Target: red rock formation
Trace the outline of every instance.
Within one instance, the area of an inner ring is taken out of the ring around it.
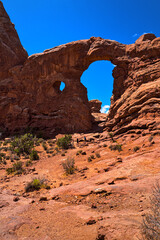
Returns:
[[[90,100],[89,103],[91,111],[91,113],[100,113],[102,102],[98,100]]]
[[[10,69],[15,66],[21,64],[23,64],[26,59],[27,59],[28,55],[26,51],[24,49],[21,44],[18,36],[13,24],[11,22],[5,10],[1,1],[0,2],[0,50],[1,54],[0,61],[0,78],[2,79],[8,76],[9,72]]]
[[[14,27],[0,2],[0,47],[1,51],[0,66],[0,128],[4,131],[15,132],[28,127],[37,128],[45,131],[48,136],[58,132],[75,132],[86,131],[92,128],[91,119],[91,113],[87,96],[87,91],[80,81],[80,77],[92,62],[99,60],[109,60],[116,66],[113,72],[114,80],[113,95],[111,101],[111,106],[106,126],[109,131],[113,131],[118,134],[134,128],[151,129],[158,128],[160,111],[159,109],[160,83],[160,59],[160,38],[156,38],[154,34],[145,34],[138,39],[135,44],[127,45],[121,44],[115,41],[108,40],[93,37],[88,40],[81,40],[63,45],[47,50],[40,54],[36,54],[27,58],[27,54],[21,45]],[[59,87],[61,82],[65,82],[65,89],[61,92]]]

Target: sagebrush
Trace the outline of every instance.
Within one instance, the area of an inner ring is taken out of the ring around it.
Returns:
[[[142,239],[145,240],[159,240],[160,238],[160,186],[158,181],[153,188],[152,196],[150,199],[150,213],[146,214],[143,219],[142,228]]]

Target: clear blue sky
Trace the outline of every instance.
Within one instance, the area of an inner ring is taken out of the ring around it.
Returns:
[[[58,45],[77,40],[90,38],[92,36],[99,36],[106,39],[112,39],[127,44],[134,43],[137,38],[144,33],[152,32],[158,37],[160,34],[160,22],[159,18],[160,14],[160,0],[2,0],[3,4],[16,28],[23,46],[27,51],[29,55],[40,52]],[[81,78],[82,83],[87,87],[89,99],[98,99],[102,101],[104,105],[109,105],[113,87],[113,83],[112,72],[113,66],[110,62],[104,61],[99,61],[90,65],[90,67],[83,74]]]

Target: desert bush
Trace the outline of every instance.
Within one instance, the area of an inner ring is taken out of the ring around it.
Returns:
[[[42,146],[45,151],[47,151],[48,147],[47,148],[46,142],[45,144],[43,141]]]
[[[39,160],[39,156],[36,150],[32,150],[30,154],[30,160]]]
[[[95,156],[93,155],[89,156],[92,158],[90,159],[95,159]]]
[[[119,152],[122,151],[122,145],[120,144],[116,144],[118,145],[111,145],[108,147],[112,150],[118,150]]]
[[[73,174],[75,170],[75,162],[74,158],[67,158],[67,160],[66,160],[62,163],[63,169],[64,169],[66,174],[69,175],[69,174]]]
[[[3,147],[3,151],[7,152],[9,149],[7,147]]]
[[[4,141],[3,144],[3,146],[6,146],[8,143],[8,141]]]
[[[20,160],[20,157],[16,155],[14,155],[14,160],[18,160],[16,161]]]
[[[0,156],[4,158],[6,157],[6,153],[0,153]]]
[[[91,162],[92,161],[91,157],[88,157],[88,162]]]
[[[14,163],[12,167],[11,168],[7,168],[6,170],[7,174],[13,174],[11,173],[17,174],[18,174],[18,175],[23,173],[24,170],[22,166],[22,162],[20,161],[15,163]]]
[[[42,138],[38,138],[37,142],[39,143],[43,143],[44,141],[44,139]]]
[[[158,182],[157,182],[154,187],[153,189],[152,196],[150,199],[150,213],[145,215],[143,219],[142,228],[142,236],[143,240],[159,240],[160,238],[160,186]]]
[[[27,192],[31,192],[36,190],[40,190],[42,188],[48,188],[48,186],[45,182],[46,180],[42,178],[34,178],[32,181],[28,182],[26,186],[25,187],[25,191]]]
[[[7,163],[5,159],[3,159],[0,155],[0,164],[2,164],[6,165]]]
[[[27,167],[31,165],[32,165],[32,161],[31,160],[27,160],[29,161],[26,161],[25,166]]]
[[[11,150],[17,154],[19,157],[22,154],[30,154],[34,146],[35,141],[36,141],[35,137],[33,137],[33,135],[29,133],[25,133],[27,134],[17,137],[15,137],[13,141],[10,144]]]
[[[99,153],[96,153],[96,157],[99,158],[101,157]]]
[[[133,149],[134,152],[136,152],[141,148],[139,146],[135,146]]]
[[[88,158],[88,162],[89,162],[93,161],[91,160],[96,158],[95,157],[94,155],[90,155]]]
[[[63,149],[67,149],[71,146],[72,136],[70,135],[65,135],[65,137],[59,138],[57,141],[57,146]]]
[[[81,152],[82,155],[86,155],[86,152],[84,151]]]
[[[108,133],[110,138],[111,138],[113,142],[115,142],[113,137],[113,133],[110,132]]]
[[[148,140],[150,141],[148,142],[152,142],[153,138],[153,136],[151,135]]]
[[[13,173],[13,168],[7,168],[6,171],[8,175]]]
[[[82,154],[82,150],[78,150],[80,151],[77,151],[76,155],[78,156],[78,155]]]

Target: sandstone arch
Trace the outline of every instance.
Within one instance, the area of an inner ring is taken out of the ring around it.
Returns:
[[[103,39],[99,37],[93,37],[87,40],[82,40],[70,43],[46,50],[42,53],[33,55],[29,57],[21,45],[15,29],[3,7],[2,2],[0,2],[0,40],[0,47],[1,51],[0,68],[0,128],[11,133],[17,130],[19,131],[29,126],[34,128],[38,126],[41,130],[45,130],[46,134],[54,134],[57,132],[77,132],[91,130],[91,116],[86,89],[80,81],[80,77],[92,62],[99,60],[109,60],[116,66],[113,71],[114,82],[113,93],[108,121],[105,125],[109,131],[114,131],[116,135],[132,129],[153,129],[158,128],[160,111],[159,105],[160,87],[160,38],[156,38],[155,34],[146,34],[140,37],[134,44],[128,45],[122,44],[115,41]],[[54,96],[48,93],[48,89],[51,89],[57,80],[65,83],[66,87],[62,97],[61,95]],[[11,41],[14,37],[15,41]]]

